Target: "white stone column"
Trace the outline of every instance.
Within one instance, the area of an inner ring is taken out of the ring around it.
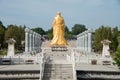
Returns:
[[[41,36],[39,34],[39,51],[41,51]]]
[[[29,41],[30,39],[29,45],[30,43],[29,47],[29,51],[33,50],[31,48],[31,31],[29,35],[30,35]]]
[[[33,34],[33,50],[35,50],[35,31]]]
[[[92,33],[88,33],[88,52],[91,52],[92,48],[92,44],[91,46],[92,42]]]
[[[39,46],[40,48],[41,46],[41,36],[39,34],[39,43],[40,41]]]
[[[76,44],[79,49],[79,37],[77,35],[77,39]]]
[[[39,44],[38,39],[38,35],[37,33],[36,39],[37,45],[36,43],[37,47],[36,45],[37,48],[37,52],[38,50],[38,46]]]
[[[84,41],[83,39],[84,44],[83,49],[85,52],[85,35],[83,35],[83,36]]]
[[[79,49],[80,42],[80,38],[78,36],[77,41],[76,45],[78,46]]]
[[[36,32],[34,35],[34,50],[36,50]]]
[[[88,32],[86,35],[86,50],[88,53]]]
[[[84,44],[83,40],[83,36],[81,36],[81,50],[83,50],[83,44]]]
[[[35,47],[37,51],[37,35],[36,33],[35,44],[36,42]]]
[[[85,43],[84,50],[87,51],[87,35],[85,33],[84,37],[86,38],[84,38],[85,40],[84,39]]]
[[[81,42],[80,37],[79,37],[77,45],[78,45],[79,49],[81,49]]]
[[[31,51],[33,51],[33,32],[31,30]]]
[[[25,32],[25,52],[28,52],[28,32]]]
[[[87,43],[86,47],[87,49],[87,53],[88,51],[88,32],[87,34],[87,38],[86,36]]]

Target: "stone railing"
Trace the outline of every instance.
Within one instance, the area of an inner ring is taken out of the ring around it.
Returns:
[[[6,59],[8,62],[8,59],[11,63],[12,64],[39,64],[41,62],[42,58],[42,53],[39,53],[35,55],[16,55],[11,57],[5,56],[1,57],[1,61],[2,59],[1,65],[3,61],[4,62],[6,62]]]
[[[75,62],[75,56],[74,52],[75,54],[75,49],[73,48],[69,48],[70,52],[70,54],[67,54],[67,60],[72,63],[73,73],[73,80],[77,80],[76,77]]]
[[[42,49],[41,59],[40,62],[41,60],[40,65],[40,73],[39,80],[42,80],[44,73],[45,62],[44,53],[44,49]]]
[[[77,40],[76,44],[78,49],[81,50],[91,52],[92,50],[92,34],[93,30],[92,29],[88,29],[90,30],[87,30],[77,35]]]
[[[92,64],[93,61],[93,64],[96,60],[96,64],[103,65],[103,64],[107,64],[111,65],[113,61],[111,57],[107,58],[103,58],[102,55],[94,53],[94,52],[78,51],[77,49],[74,49],[75,58],[75,62],[76,64],[83,63]]]
[[[12,64],[39,64],[40,68],[39,80],[42,80],[43,74],[44,74],[44,65],[45,65],[45,59],[44,59],[44,55],[43,54],[44,54],[44,50],[41,53],[38,53],[37,55],[16,55],[14,57],[8,57],[8,56],[5,56],[1,58],[2,60],[1,64],[3,64],[3,61],[6,62],[5,64],[8,64],[8,60],[10,63],[9,64],[13,65]],[[26,75],[28,78],[30,75]],[[11,75],[12,77],[14,77],[14,75],[12,76],[12,74]],[[38,74],[37,74],[37,77],[38,77]],[[3,77],[4,77],[4,74]],[[7,61],[7,62],[6,61]],[[23,75],[24,75],[24,74]],[[16,75],[17,76],[17,75]],[[32,77],[32,76],[31,77]]]
[[[71,57],[73,69],[73,76],[74,80],[77,80],[76,76],[77,78],[76,74],[75,63],[75,54],[74,49],[71,49]]]
[[[37,53],[41,52],[41,43],[42,45],[41,35],[35,32],[28,28],[25,28],[25,53]]]

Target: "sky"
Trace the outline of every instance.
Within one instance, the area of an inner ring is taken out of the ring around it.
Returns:
[[[51,29],[54,18],[55,17],[57,12],[60,11],[65,21],[65,25],[70,29],[76,24],[84,24],[89,29],[96,29],[100,27],[102,25],[106,26],[115,27],[117,26],[120,27],[120,0],[0,0],[0,21],[2,21],[3,25],[7,26],[8,25],[12,24],[21,25],[25,25],[30,28],[41,27],[45,30]]]

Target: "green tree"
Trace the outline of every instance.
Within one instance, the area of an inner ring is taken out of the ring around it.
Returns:
[[[3,47],[4,45],[4,41],[5,29],[6,29],[0,20],[0,47],[4,48]]]
[[[15,48],[18,49],[19,49],[19,48],[21,45],[21,41],[25,40],[24,36],[25,38],[25,34],[24,29],[22,26],[12,25],[8,25],[8,27],[5,33],[5,41],[6,41],[10,38],[14,38],[16,41]]]
[[[36,27],[38,28],[34,28],[30,29],[41,35],[45,35],[46,34],[44,30],[40,27]]]
[[[68,27],[66,25],[65,28],[65,37],[66,39],[70,39],[72,37],[72,33],[70,32]]]
[[[117,65],[120,69],[120,33],[117,38],[119,44],[117,48],[117,50],[115,54],[114,61],[115,59],[115,64],[117,64]]]
[[[102,50],[102,46],[101,41],[105,39],[107,39],[111,41],[112,41],[112,35],[111,28],[107,26],[101,26],[101,27],[95,30],[94,37],[93,47],[95,51],[101,51]]]
[[[51,28],[50,30],[49,28],[47,32],[46,30],[46,34],[47,34],[49,39],[51,40],[53,36],[53,29]]]
[[[86,26],[81,24],[75,24],[73,28],[72,26],[72,33],[73,35],[77,35],[85,31],[86,30],[87,30]]]
[[[111,49],[115,52],[117,50],[118,42],[117,38],[119,33],[118,28],[119,27],[116,27],[112,29],[112,38]]]

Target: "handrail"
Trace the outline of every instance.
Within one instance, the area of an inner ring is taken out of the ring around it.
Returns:
[[[45,62],[44,55],[43,51],[44,53],[44,49],[41,54],[43,56],[41,56],[40,69],[40,73],[39,80],[42,80],[44,72],[44,68]]]
[[[76,79],[76,75],[75,64],[75,49],[71,49],[71,59],[73,70],[73,77],[74,79],[72,80],[78,80]]]

